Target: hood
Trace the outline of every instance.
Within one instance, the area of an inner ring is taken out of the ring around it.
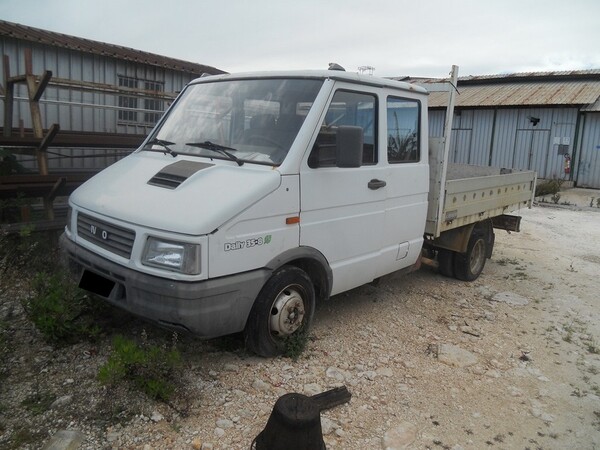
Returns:
[[[215,160],[214,164],[205,158],[187,158],[180,156],[175,159],[158,153],[142,152],[132,154],[109,167],[86,182],[71,195],[71,202],[76,206],[99,214],[142,226],[168,231],[192,235],[208,234],[276,189],[281,181],[279,172],[270,167],[247,164],[239,166]]]

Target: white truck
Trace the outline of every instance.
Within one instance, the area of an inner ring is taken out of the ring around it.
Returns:
[[[60,244],[81,287],[130,312],[170,328],[187,331],[208,338],[244,331],[247,348],[262,356],[280,354],[288,338],[309,328],[317,302],[367,283],[392,272],[417,270],[423,257],[438,261],[440,273],[463,280],[477,279],[493,250],[495,228],[519,231],[519,218],[505,213],[531,205],[536,177],[534,172],[447,165],[455,89],[451,88],[444,138],[428,140],[428,91],[415,85],[337,70],[213,75],[190,82],[138,150],[90,179],[69,197],[70,215]]]

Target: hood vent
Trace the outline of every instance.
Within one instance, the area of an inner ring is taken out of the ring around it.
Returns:
[[[213,166],[213,164],[189,161],[179,161],[165,167],[148,181],[148,184],[168,189],[175,189],[195,173],[203,169]]]

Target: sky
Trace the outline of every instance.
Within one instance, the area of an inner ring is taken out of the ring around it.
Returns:
[[[385,77],[400,76],[446,77],[452,64],[458,65],[460,76],[539,71],[600,69],[600,0],[295,0],[162,0],[0,0],[0,19],[39,28],[133,48],[215,67],[230,72],[267,70],[326,69],[330,62],[335,62],[355,73],[361,65],[375,67],[374,75]]]

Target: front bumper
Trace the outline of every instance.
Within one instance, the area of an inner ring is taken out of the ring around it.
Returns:
[[[193,282],[177,281],[145,274],[119,265],[77,245],[63,234],[60,239],[60,246],[66,264],[79,281],[80,286],[95,293],[114,305],[141,317],[170,328],[189,331],[201,337],[210,338],[239,332],[244,329],[249,313],[260,290],[271,274],[270,269],[260,269],[219,278]]]

